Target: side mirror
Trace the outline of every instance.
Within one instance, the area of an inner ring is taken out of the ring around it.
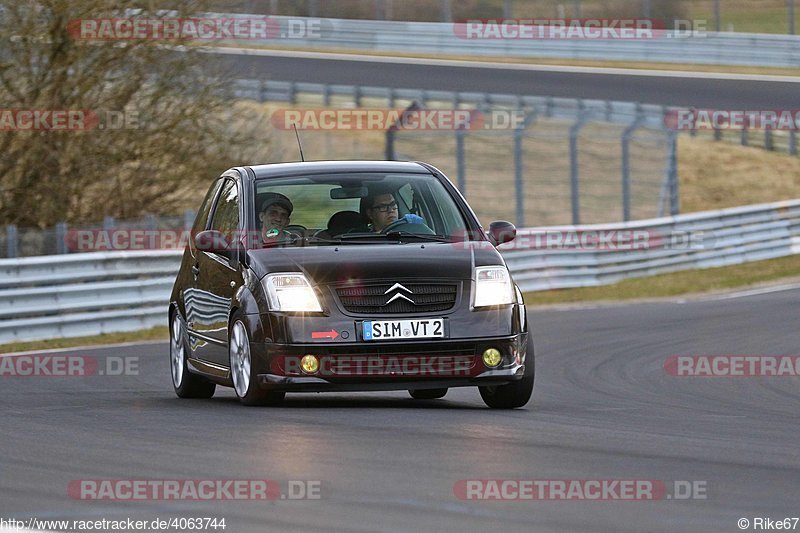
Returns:
[[[218,254],[229,259],[238,258],[238,248],[234,245],[233,247],[223,233],[217,230],[205,230],[195,235],[194,240],[195,245],[198,250]]]
[[[498,246],[511,241],[516,237],[516,230],[515,225],[507,221],[495,221],[490,224],[488,236],[495,246]]]

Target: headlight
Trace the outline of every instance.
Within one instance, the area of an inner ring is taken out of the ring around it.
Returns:
[[[268,299],[270,310],[286,312],[322,312],[321,306],[311,285],[303,274],[281,273],[267,275],[262,282]]]
[[[508,271],[506,267],[498,266],[491,266],[489,267],[479,267],[475,268],[474,299],[473,308],[483,307],[512,304],[514,301],[513,285]]]

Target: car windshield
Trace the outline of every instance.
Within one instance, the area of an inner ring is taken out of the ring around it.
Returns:
[[[259,236],[253,243],[254,247],[282,246],[314,246],[395,242],[455,241],[465,239],[468,233],[464,215],[445,187],[434,176],[421,174],[383,173],[350,173],[262,179],[255,182],[254,233]]]

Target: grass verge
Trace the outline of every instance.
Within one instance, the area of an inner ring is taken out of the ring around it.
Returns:
[[[604,286],[531,292],[525,293],[525,300],[528,305],[538,305],[611,300],[629,300],[699,294],[734,288],[741,288],[782,279],[796,277],[800,274],[800,255],[786,257],[730,266],[693,270],[627,280],[614,284]]]
[[[162,340],[167,341],[169,337],[168,326],[160,326],[150,329],[128,332],[110,333],[91,336],[68,338],[58,338],[39,341],[19,342],[0,345],[0,354],[16,352],[65,348],[133,342],[139,342],[155,340]]]

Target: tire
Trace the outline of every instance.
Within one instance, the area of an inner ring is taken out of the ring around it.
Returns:
[[[438,389],[433,389],[409,390],[409,394],[413,399],[422,400],[426,400],[439,399],[443,397],[447,394],[448,390],[447,388],[442,388]]]
[[[231,377],[236,394],[242,404],[249,406],[276,405],[284,399],[285,393],[281,392],[270,392],[259,389],[257,382],[257,374],[252,371],[252,363],[249,334],[243,322],[239,319],[235,319],[229,329],[229,356]]]
[[[499,409],[512,409],[525,406],[531,399],[534,386],[535,374],[535,362],[533,340],[532,332],[528,331],[528,337],[526,359],[524,375],[521,380],[506,385],[494,386],[483,386],[479,387],[480,395],[488,407]]]
[[[170,325],[170,363],[173,386],[176,394],[179,398],[210,398],[215,394],[216,385],[200,376],[189,371],[187,367],[188,341],[185,326],[178,310],[174,311]]]

